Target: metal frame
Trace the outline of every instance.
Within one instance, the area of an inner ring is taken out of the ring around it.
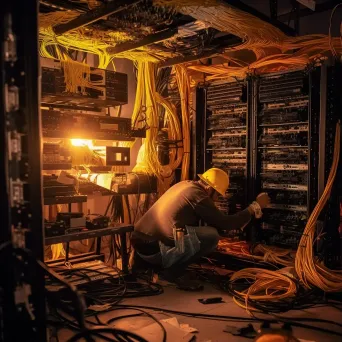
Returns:
[[[60,24],[53,27],[53,31],[54,31],[56,35],[61,35],[72,30],[88,25],[106,17],[112,14],[117,13],[121,11],[126,10],[131,6],[136,4],[140,2],[140,0],[136,1],[137,0],[118,0],[110,2],[106,4],[87,12],[64,24]]]
[[[116,225],[118,226],[94,230],[87,231],[64,235],[54,237],[50,237],[45,239],[45,244],[48,245],[60,243],[66,243],[66,254],[64,262],[73,261],[81,261],[93,259],[103,259],[103,256],[101,254],[101,240],[102,236],[115,235],[119,235],[121,243],[120,247],[120,251],[122,259],[122,272],[127,275],[129,271],[129,257],[127,251],[127,240],[126,233],[132,232],[134,229],[133,225],[121,224]],[[70,242],[82,240],[91,238],[96,238],[96,247],[94,252],[76,256],[74,257],[69,257],[69,246]],[[48,265],[56,265],[61,261],[53,261]]]
[[[11,236],[10,231],[11,222],[10,224],[10,207],[9,200],[8,163],[7,133],[5,117],[6,117],[5,104],[5,71],[3,58],[4,54],[4,45],[1,41],[0,48],[0,114],[1,118],[0,123],[0,149],[3,153],[0,153],[0,191],[1,193],[0,210],[2,218],[2,222],[0,230],[0,243],[10,240]],[[1,39],[5,36],[4,31],[4,18],[6,11],[6,7],[1,13],[0,27]]]
[[[233,35],[228,34],[228,35],[216,37],[211,43],[212,48],[204,50],[202,53],[195,55],[184,56],[171,58],[161,62],[158,65],[159,68],[163,68],[168,67],[182,63],[199,60],[201,59],[213,57],[219,55],[227,48],[232,48],[241,44],[242,44],[242,39]]]
[[[128,42],[120,44],[114,47],[107,48],[107,52],[112,54],[116,54],[127,51],[139,48],[148,45],[160,42],[164,40],[166,40],[172,37],[178,33],[178,29],[177,27],[175,28],[169,28],[162,31],[147,36],[139,41],[135,42]]]
[[[249,190],[248,192],[247,203],[255,199],[260,186],[257,182],[257,169],[258,137],[257,125],[258,103],[258,78],[250,78],[248,85],[248,108],[247,127],[248,137],[247,156],[248,160],[247,169],[248,170],[247,177],[247,185]]]
[[[320,107],[321,75],[321,71],[319,68],[315,68],[308,74],[309,90],[309,110],[308,121],[309,125],[308,138],[308,188],[307,198],[308,216],[310,215],[318,201],[318,181],[319,159],[319,137],[320,129],[319,125],[320,121]]]
[[[196,111],[192,121],[192,154],[191,152],[192,159],[193,179],[197,179],[197,174],[202,174],[205,170],[205,157],[206,149],[206,139],[205,134],[202,134],[207,130],[203,128],[206,123],[207,114],[206,113],[206,89],[203,87],[197,87],[196,92]]]
[[[258,167],[257,168],[258,156],[258,132],[257,125],[258,103],[258,79],[254,77],[250,77],[248,81],[247,93],[248,99],[247,104],[248,108],[247,115],[247,145],[246,149],[247,155],[247,159],[246,190],[246,205],[254,200],[260,187],[260,178],[257,173]],[[258,223],[253,222],[247,227],[246,236],[247,241],[254,243],[258,241],[259,237],[259,231],[260,231]]]
[[[319,175],[318,180],[318,198],[323,194],[325,183],[325,138],[326,126],[327,104],[327,65],[323,64],[321,67],[320,88],[320,115],[319,126],[320,124],[319,133],[319,159],[318,170],[319,168],[318,175]]]
[[[271,18],[276,20],[278,16],[278,1],[276,0],[269,0],[270,8],[270,16]]]
[[[1,304],[3,307],[1,321],[3,335],[0,338],[4,341],[46,341],[45,288],[44,274],[35,259],[43,260],[43,228],[41,172],[40,90],[38,46],[38,0],[19,1],[5,2],[1,15],[4,20],[5,13],[12,14],[12,29],[17,38],[15,43],[17,52],[17,60],[5,64],[3,49],[0,57],[1,79],[1,109],[2,113],[1,132],[1,143],[3,148],[1,155],[1,187],[2,192],[1,201],[1,210],[3,222],[1,229],[1,241],[11,240],[14,247],[29,249],[31,254],[20,258],[16,255],[19,251],[14,251],[6,261],[2,275],[7,282],[4,288],[4,300]],[[27,142],[21,144],[22,150],[21,157],[17,156],[11,163],[16,164],[17,170],[9,167],[8,143],[3,141],[3,134],[8,128],[4,126],[6,118],[14,118],[17,114],[18,118],[13,124],[12,133],[16,130],[21,132],[21,140],[27,138]],[[4,109],[4,91],[5,79],[8,84],[13,84],[19,88],[18,97],[20,112],[14,110],[6,115]],[[23,200],[18,195],[14,204],[9,203],[9,197],[14,195],[14,191],[8,187],[9,176],[26,183],[23,193]],[[4,40],[5,21],[1,20],[1,39]],[[19,329],[13,329],[13,322],[18,325]],[[13,204],[11,217],[8,215]],[[27,292],[28,287],[31,292],[31,297]],[[24,304],[23,298],[29,303]],[[28,313],[30,309],[34,316]],[[22,222],[22,225],[14,222]]]
[[[331,192],[330,197],[324,212],[324,232],[325,232],[323,248],[322,252],[324,253],[325,263],[329,268],[341,267],[342,261],[341,238],[342,238],[339,232],[340,218],[339,199],[341,186],[342,170],[341,163],[340,161],[333,188]],[[335,65],[327,67],[327,106],[326,119],[325,142],[325,184],[329,174],[333,159],[333,155],[335,134],[336,124],[341,117],[342,101],[340,94],[340,90],[342,86],[342,81],[341,77],[342,71],[342,65],[336,61]]]
[[[201,59],[213,57],[218,55],[223,52],[223,48],[219,49],[215,48],[208,51],[202,53],[198,55],[194,55],[178,57],[171,58],[161,62],[158,65],[159,68],[164,68],[183,63],[188,62],[199,60]]]

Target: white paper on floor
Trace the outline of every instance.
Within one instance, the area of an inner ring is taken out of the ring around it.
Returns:
[[[197,332],[197,329],[191,327],[187,324],[179,324],[177,318],[173,317],[172,318],[166,319],[160,321],[166,330],[167,334],[167,341],[170,342],[176,341],[189,342],[194,338],[193,332]],[[160,342],[161,327],[156,323],[154,323],[134,331],[135,333],[144,338],[150,342]]]
[[[199,332],[198,331],[197,329],[192,327],[188,324],[180,324],[175,316],[171,318],[162,320],[164,322],[166,322],[176,327],[181,329],[181,330],[191,333]]]

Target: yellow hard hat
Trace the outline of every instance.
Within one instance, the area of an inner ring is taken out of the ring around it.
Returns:
[[[223,196],[225,196],[225,194],[228,188],[229,184],[229,179],[228,174],[224,171],[218,168],[211,168],[201,175],[201,174],[198,175],[200,179],[213,188],[219,193]]]

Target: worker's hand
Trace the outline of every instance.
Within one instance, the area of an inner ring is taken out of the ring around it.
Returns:
[[[261,209],[263,209],[267,207],[270,203],[271,202],[270,198],[267,193],[262,193],[258,195],[256,199],[256,202],[260,205]]]

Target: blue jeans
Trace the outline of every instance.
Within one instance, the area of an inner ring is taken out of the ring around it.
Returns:
[[[200,259],[201,257],[206,256],[213,252],[215,250],[219,240],[219,235],[217,229],[209,226],[201,226],[197,227],[192,227],[200,243],[199,246],[199,250],[193,254],[193,250],[190,251],[185,247],[184,251],[175,262],[171,262],[170,266],[166,267],[166,269],[177,271],[177,273],[183,270],[190,264]],[[152,265],[161,266],[163,267],[165,264],[165,256],[167,259],[167,254],[166,256],[159,252],[155,254],[147,256],[140,253],[138,248],[137,253],[143,260]]]

